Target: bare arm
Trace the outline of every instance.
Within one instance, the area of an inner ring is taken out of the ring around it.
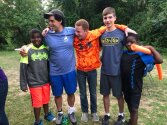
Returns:
[[[150,46],[144,46],[144,47],[149,49],[150,51],[151,49],[151,53],[152,53],[155,60],[155,64],[159,64],[163,63],[163,60],[160,54],[154,47]]]

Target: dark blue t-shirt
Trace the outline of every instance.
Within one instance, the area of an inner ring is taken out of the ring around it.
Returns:
[[[101,40],[102,50],[103,48],[102,52],[102,56],[101,60],[102,62],[101,73],[108,75],[115,76],[121,75],[120,74],[120,65],[121,57],[123,52],[123,48],[125,39],[125,33],[122,31],[118,29],[115,29],[115,30],[111,32],[107,32],[107,31],[101,36]]]

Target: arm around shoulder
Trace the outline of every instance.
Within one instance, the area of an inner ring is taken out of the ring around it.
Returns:
[[[163,63],[163,60],[161,55],[154,47],[150,46],[143,46],[151,50],[151,54],[152,53],[155,60],[155,64],[159,64]]]

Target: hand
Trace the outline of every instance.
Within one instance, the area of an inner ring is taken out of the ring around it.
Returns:
[[[42,36],[45,37],[49,30],[49,28],[45,28],[42,32]]]
[[[125,31],[126,36],[128,36],[128,32],[129,33],[137,34],[137,32],[129,28],[126,28]]]
[[[142,46],[152,51],[152,50],[155,48],[149,45],[145,45],[147,46]]]
[[[24,47],[25,46],[22,46],[20,51],[20,55],[23,57],[27,56],[27,53]]]

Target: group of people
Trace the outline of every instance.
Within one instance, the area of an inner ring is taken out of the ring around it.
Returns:
[[[89,23],[84,19],[77,20],[74,27],[65,27],[65,17],[62,11],[55,9],[45,14],[43,18],[48,19],[49,27],[45,29],[42,33],[36,29],[32,29],[30,32],[30,37],[32,45],[26,53],[23,48],[20,53],[22,56],[20,62],[20,86],[22,91],[28,91],[27,85],[28,85],[32,101],[32,105],[34,109],[35,120],[34,125],[43,125],[42,121],[40,118],[40,110],[42,106],[44,109],[44,118],[49,121],[55,121],[57,125],[61,125],[64,113],[62,109],[62,101],[63,87],[67,95],[68,109],[68,116],[72,124],[76,124],[77,120],[75,116],[75,93],[77,89],[77,81],[79,87],[81,106],[82,113],[81,117],[81,121],[86,122],[90,119],[88,119],[89,107],[87,97],[87,87],[86,83],[88,82],[88,86],[90,94],[90,107],[92,119],[94,121],[99,121],[99,117],[97,113],[97,94],[96,90],[97,82],[97,70],[101,65],[100,82],[100,92],[103,96],[104,111],[105,111],[102,121],[102,125],[109,125],[110,115],[110,98],[109,96],[112,89],[113,96],[117,98],[119,110],[118,118],[115,124],[118,125],[125,123],[124,106],[124,98],[127,103],[130,114],[130,119],[128,123],[130,125],[137,125],[138,111],[142,89],[143,77],[143,71],[146,65],[150,63],[162,63],[162,59],[159,53],[151,46],[144,46],[152,51],[152,55],[140,54],[134,52],[130,49],[131,44],[138,44],[138,36],[134,31],[123,25],[115,25],[116,17],[116,13],[114,8],[110,7],[106,7],[102,13],[104,26],[91,31],[89,29]],[[49,110],[50,92],[50,84],[51,87],[58,113],[56,118]],[[125,32],[132,32],[126,38]],[[122,51],[125,45],[127,47],[127,51]],[[102,55],[100,59],[100,52],[102,49]],[[45,40],[43,42],[43,35]]]

